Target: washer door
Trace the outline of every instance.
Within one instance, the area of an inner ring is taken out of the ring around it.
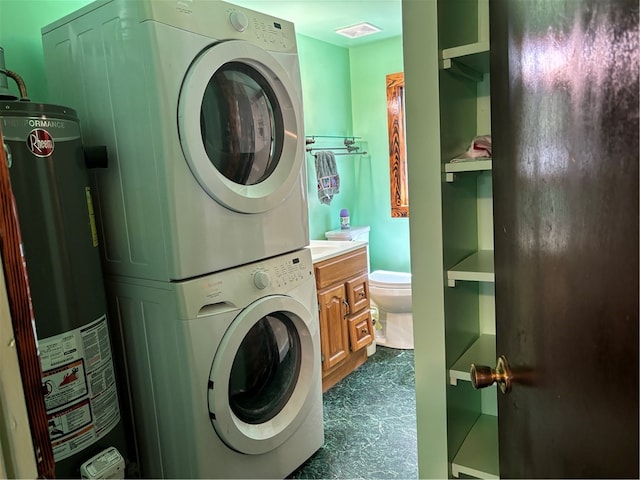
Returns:
[[[299,302],[290,297],[276,295],[262,298],[244,309],[236,318],[223,337],[213,361],[208,390],[208,402],[211,421],[218,436],[231,448],[244,454],[263,454],[280,446],[296,431],[307,416],[313,400],[311,396],[320,380],[319,352],[315,351],[311,334],[305,321],[313,318],[312,314]]]
[[[190,66],[181,88],[178,110],[178,125],[182,149],[191,170],[204,190],[226,208],[243,213],[261,213],[276,207],[287,197],[298,179],[304,157],[301,108],[297,90],[284,69],[271,55],[257,46],[245,41],[235,40],[216,44],[203,51]]]

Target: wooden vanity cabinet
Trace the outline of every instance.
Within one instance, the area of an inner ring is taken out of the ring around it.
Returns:
[[[346,317],[346,298],[345,287],[342,283],[328,288],[318,293],[319,312],[320,324],[322,364],[323,372],[329,370],[340,363],[348,357],[350,352],[349,346],[348,329],[347,324],[344,320]]]
[[[323,391],[326,391],[367,360],[366,348],[373,340],[373,327],[370,311],[370,301],[368,279],[366,246],[314,264],[318,298],[321,342]]]

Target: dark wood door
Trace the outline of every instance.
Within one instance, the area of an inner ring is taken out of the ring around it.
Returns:
[[[491,83],[493,151],[497,353],[507,356],[515,381],[511,393],[498,396],[500,472],[501,478],[638,477],[638,255],[639,187],[638,112],[638,0],[531,0],[523,1],[491,0]]]

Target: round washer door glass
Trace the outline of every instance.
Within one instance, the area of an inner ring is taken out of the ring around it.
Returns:
[[[228,398],[230,407],[239,420],[251,424],[258,424],[268,421],[280,412],[291,396],[298,377],[301,363],[300,340],[293,323],[287,315],[281,312],[275,312],[260,319],[249,331],[241,343],[234,359],[230,374]]]
[[[304,156],[304,146],[301,134],[302,128],[301,109],[298,90],[289,75],[272,55],[253,44],[238,39],[213,45],[198,56],[189,68],[181,89],[178,108],[178,125],[182,149],[191,170],[202,188],[219,203],[229,209],[243,213],[260,213],[272,209],[286,199],[291,190],[298,182]]]
[[[296,431],[307,416],[313,401],[312,395],[319,394],[319,354],[316,350],[307,323],[314,318],[301,303],[287,296],[275,295],[263,298],[253,303],[238,315],[223,337],[213,362],[209,383],[208,400],[211,421],[219,437],[231,448],[246,454],[261,454],[273,450],[283,443]]]

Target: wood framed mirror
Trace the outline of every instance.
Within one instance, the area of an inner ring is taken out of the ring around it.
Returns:
[[[387,107],[388,123],[390,175],[391,217],[409,217],[408,185],[405,140],[405,119],[404,88],[404,76],[403,72],[386,75],[386,82]]]

